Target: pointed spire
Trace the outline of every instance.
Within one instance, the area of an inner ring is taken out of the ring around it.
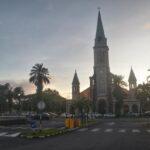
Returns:
[[[131,69],[128,81],[130,82],[128,83],[136,83],[137,79],[136,78],[133,70],[131,66]]]
[[[97,27],[96,34],[96,38],[95,39],[99,41],[100,39],[105,38],[105,36],[103,26],[101,16],[100,11],[99,9],[98,16]]]
[[[74,85],[79,85],[80,84],[76,70],[75,71],[74,77],[72,83]]]

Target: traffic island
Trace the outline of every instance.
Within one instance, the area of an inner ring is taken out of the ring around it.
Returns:
[[[63,135],[77,130],[80,128],[88,127],[96,124],[98,122],[95,120],[91,120],[80,122],[81,121],[76,121],[70,120],[72,121],[67,122],[69,121],[66,121],[66,126],[68,127],[60,128],[56,128],[40,129],[42,130],[38,129],[33,131],[32,129],[32,131],[30,130],[31,131],[22,132],[20,136],[22,138],[30,139],[37,138],[46,138],[50,137]]]
[[[25,132],[20,135],[20,137],[29,139],[38,138],[45,138],[54,136],[63,135],[67,133],[68,132],[70,131],[66,128],[64,129],[55,129],[49,128],[51,129],[46,129],[31,131]]]

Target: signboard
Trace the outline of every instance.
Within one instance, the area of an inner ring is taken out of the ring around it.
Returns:
[[[43,110],[45,107],[45,102],[43,101],[39,101],[41,102],[38,102],[37,106],[39,110]]]

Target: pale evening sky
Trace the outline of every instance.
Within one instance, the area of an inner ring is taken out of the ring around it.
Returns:
[[[44,66],[48,68],[52,78],[50,87],[59,91],[62,96],[71,97],[71,84],[75,68],[77,71],[81,85],[81,91],[89,86],[89,78],[93,73],[93,50],[97,19],[98,12],[97,7],[101,6],[101,13],[106,37],[107,37],[109,49],[110,69],[112,73],[124,75],[126,82],[132,65],[139,84],[145,81],[148,74],[147,69],[150,68],[150,0],[0,0],[0,84],[7,82],[9,82],[15,85],[20,85],[24,87],[27,93],[33,92],[36,90],[28,82],[30,70],[35,63],[44,63]]]

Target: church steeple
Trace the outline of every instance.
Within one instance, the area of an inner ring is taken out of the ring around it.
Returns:
[[[106,113],[109,111],[111,104],[110,105],[111,98],[110,100],[111,94],[111,89],[110,85],[111,85],[110,81],[111,81],[110,75],[109,64],[109,53],[108,55],[109,49],[107,45],[107,40],[105,36],[102,21],[100,11],[98,13],[97,27],[96,31],[95,44],[93,48],[94,50],[94,89],[94,99],[96,107],[96,111],[100,113]],[[106,107],[102,110],[100,106],[100,103],[103,101],[105,101]]]
[[[76,100],[77,99],[78,99],[80,92],[80,84],[76,70],[75,71],[75,72],[72,83],[72,99]]]
[[[131,89],[136,88],[137,84],[136,85],[137,79],[136,78],[133,70],[131,66],[131,69],[128,81],[129,83],[129,89]]]
[[[101,17],[100,11],[99,9],[98,15],[97,26],[95,40],[95,45],[103,41],[103,42],[106,41],[104,30]]]
[[[101,17],[100,11],[99,10],[98,15],[97,26],[96,35],[96,39],[100,37],[103,38],[105,38],[105,36],[102,22]]]
[[[76,70],[75,69],[74,79],[73,77],[72,85],[79,85],[80,84]]]

